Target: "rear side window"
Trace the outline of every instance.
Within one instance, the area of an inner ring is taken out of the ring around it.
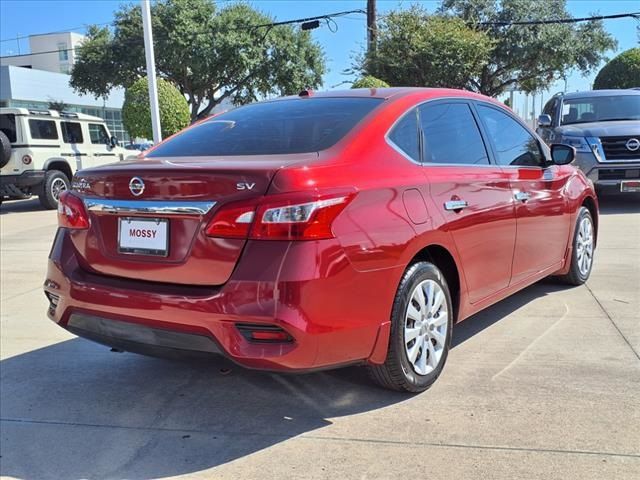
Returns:
[[[534,166],[538,167],[543,165],[543,157],[537,141],[534,136],[515,120],[508,115],[494,108],[478,105],[478,111],[479,115],[489,134],[495,147],[497,156],[496,160],[499,165],[528,166]]]
[[[427,163],[450,164],[487,165],[489,161],[484,143],[470,108],[467,103],[440,103],[431,105],[427,104],[420,107],[420,120],[424,137],[424,158]]]
[[[32,139],[40,139],[55,140],[59,138],[58,133],[55,122],[51,120],[45,120],[29,119],[29,126]]]
[[[8,138],[10,143],[14,143],[17,141],[16,126],[16,120],[14,114],[2,114],[0,117],[0,129]]]
[[[315,152],[326,149],[332,146],[345,136],[354,126],[384,100],[373,98],[309,98],[284,100],[252,104],[224,113],[189,129],[160,145],[148,155],[148,157],[179,156],[219,156],[288,154]]]
[[[63,141],[65,143],[75,144],[78,143],[83,143],[83,137],[81,125],[80,123],[72,122],[61,122],[61,126]]]
[[[91,142],[93,144],[109,144],[110,140],[106,130],[104,126],[100,124],[88,124]]]
[[[414,109],[403,116],[393,128],[389,134],[389,139],[395,146],[401,150],[412,159],[417,162],[420,160],[419,147],[419,132],[417,120],[417,110]]]

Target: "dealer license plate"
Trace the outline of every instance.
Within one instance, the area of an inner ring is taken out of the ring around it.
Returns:
[[[166,219],[159,219],[122,217],[124,218],[119,218],[118,241],[118,251],[122,253],[159,256],[168,256],[168,233],[169,221]]]

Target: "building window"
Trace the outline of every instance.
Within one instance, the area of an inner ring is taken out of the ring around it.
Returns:
[[[63,42],[59,42],[57,46],[58,46],[59,58],[60,61],[68,61],[69,57],[67,48],[67,44]]]
[[[70,65],[66,64],[62,64],[64,65],[60,65],[60,73],[67,74],[67,75],[70,74],[71,69]]]

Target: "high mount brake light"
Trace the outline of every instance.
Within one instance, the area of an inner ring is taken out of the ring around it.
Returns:
[[[64,191],[60,195],[58,202],[58,221],[59,227],[73,229],[89,229],[89,216],[82,200],[68,191]]]
[[[352,192],[320,195],[315,193],[287,194],[263,197],[260,201],[229,204],[221,208],[215,215],[206,228],[206,234],[213,237],[234,238],[244,238],[268,240],[309,240],[333,238],[332,225],[335,219],[356,195]]]

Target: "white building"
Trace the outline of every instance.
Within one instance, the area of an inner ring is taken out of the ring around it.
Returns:
[[[36,35],[29,36],[30,54],[0,57],[0,107],[19,107],[33,109],[48,109],[51,102],[61,102],[65,104],[65,110],[87,114],[103,118],[106,122],[110,132],[124,142],[129,141],[129,136],[123,128],[121,111],[124,100],[124,89],[114,87],[108,97],[96,99],[91,95],[78,95],[70,85],[70,71],[77,58],[77,49],[86,36],[71,32]]]
[[[8,65],[47,71],[52,72],[69,74],[73,65],[75,62],[77,53],[76,49],[84,40],[86,36],[73,32],[66,32],[62,33],[58,33],[35,35],[29,36],[30,53],[28,54],[0,57],[0,66],[4,66]]]

